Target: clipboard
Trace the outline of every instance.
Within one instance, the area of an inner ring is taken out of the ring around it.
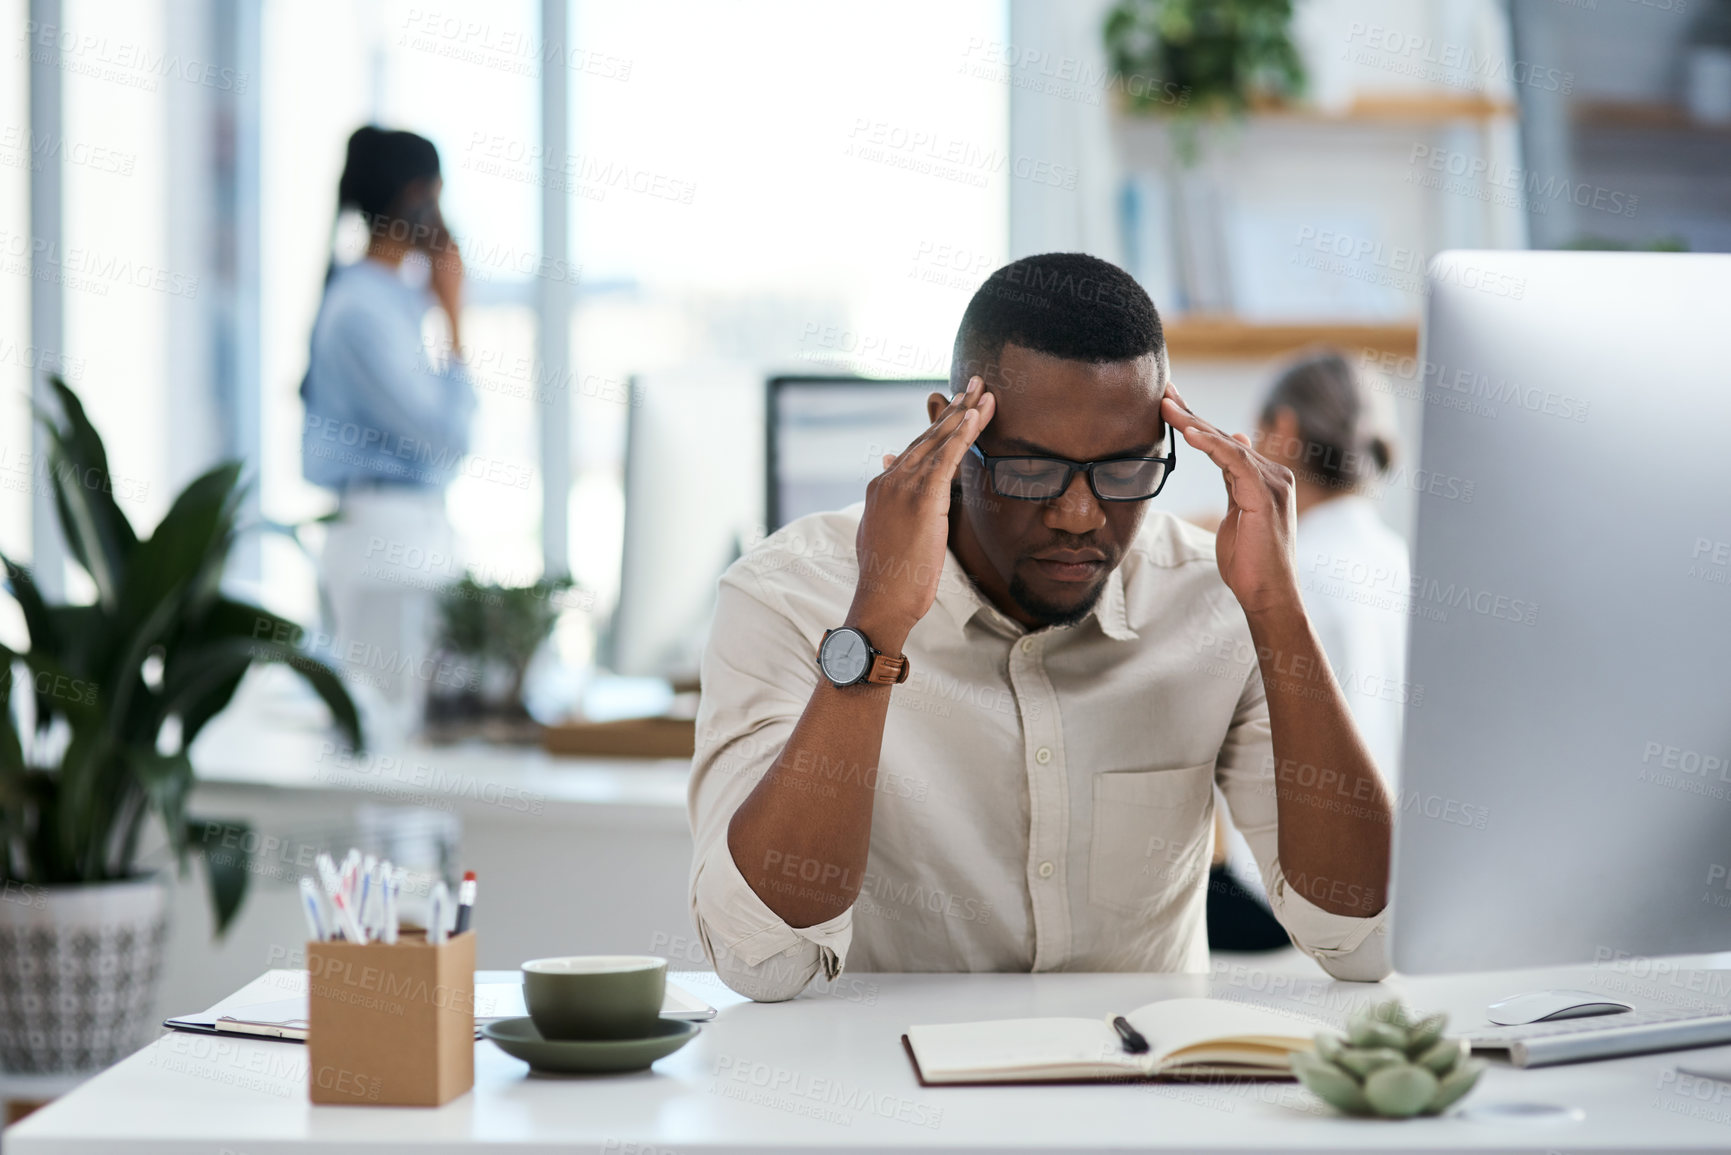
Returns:
[[[305,993],[277,1000],[224,1008],[222,1003],[203,1013],[166,1019],[163,1028],[190,1033],[271,1039],[304,1043],[307,1030],[307,999]],[[519,983],[479,983],[476,989],[476,1024],[526,1015]],[[667,983],[660,1017],[685,1021],[706,1022],[716,1018],[718,1009],[676,983]]]

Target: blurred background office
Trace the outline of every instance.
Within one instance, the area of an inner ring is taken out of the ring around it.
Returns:
[[[353,688],[379,687],[409,668],[427,697],[425,724],[352,764],[330,751],[323,708],[295,678],[257,670],[195,755],[204,809],[247,815],[283,845],[347,844],[397,828],[434,873],[462,858],[513,879],[556,868],[633,882],[517,908],[497,889],[483,966],[581,949],[651,951],[699,963],[685,908],[680,749],[689,749],[695,670],[716,577],[731,559],[801,511],[846,503],[922,423],[920,398],[947,373],[955,326],[975,286],[1009,258],[1079,249],[1122,263],[1146,286],[1165,318],[1173,371],[1191,401],[1228,429],[1330,445],[1373,464],[1304,513],[1300,549],[1330,520],[1396,571],[1420,492],[1471,500],[1470,480],[1433,476],[1413,454],[1426,406],[1417,329],[1427,259],[1444,248],[1731,248],[1731,5],[1724,0],[1301,0],[1236,55],[1187,51],[1181,37],[1229,36],[1247,4],[1226,0],[882,0],[874,5],[678,0],[0,0],[0,390],[0,552],[34,565],[42,589],[79,600],[93,592],[60,538],[51,493],[31,479],[46,445],[29,408],[59,371],[108,442],[114,494],[137,526],[153,526],[183,484],[220,458],[247,464],[246,520],[228,571],[229,587],[298,623]],[[351,479],[306,471],[303,447],[320,420],[320,302],[366,261],[375,219],[415,182],[461,262],[461,294],[439,291],[431,254],[406,253],[392,276],[419,294],[422,349],[448,465],[410,512],[355,519]],[[261,870],[234,933],[214,952],[201,899],[176,894],[163,1010],[202,1006],[282,956],[296,872]],[[435,604],[426,660],[385,639],[354,647],[320,615],[320,559]],[[352,133],[369,125],[415,133],[430,146],[372,201],[339,199]],[[1386,648],[1348,691],[1357,713],[1423,702]],[[1158,504],[1206,523],[1224,508],[1217,475],[1180,468]],[[1360,606],[1346,629],[1391,638],[1403,615]],[[1287,370],[1300,357],[1346,392],[1308,391]],[[1317,414],[1348,399],[1368,417],[1317,428]],[[22,641],[17,607],[2,600],[0,642]],[[1312,560],[1315,591],[1343,579]]]

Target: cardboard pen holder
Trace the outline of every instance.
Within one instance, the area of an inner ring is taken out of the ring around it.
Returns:
[[[318,941],[308,943],[308,1082],[311,1102],[321,1104],[439,1106],[472,1089],[474,1077],[474,1028],[475,932],[467,931],[430,946],[422,933],[403,934],[395,945]]]

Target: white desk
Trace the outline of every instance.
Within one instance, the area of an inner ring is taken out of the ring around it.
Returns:
[[[1679,1004],[1724,987],[1723,974],[1701,983],[1679,971],[1656,977],[1585,967],[1506,975],[1394,980],[1379,987],[1282,976],[1231,964],[1209,977],[1122,975],[843,975],[833,991],[779,1004],[746,1004],[703,974],[674,976],[723,1008],[693,1043],[647,1072],[620,1076],[538,1077],[488,1043],[478,1043],[475,1090],[441,1109],[310,1107],[305,1098],[305,1050],[292,1044],[169,1034],[5,1133],[7,1155],[219,1155],[279,1155],[318,1148],[395,1155],[462,1148],[534,1155],[581,1151],[641,1155],[841,1149],[856,1152],[1199,1150],[1373,1150],[1582,1152],[1731,1150],[1731,1087],[1716,1102],[1675,1079],[1676,1061],[1731,1065],[1731,1046],[1527,1071],[1494,1065],[1466,1105],[1511,1101],[1569,1104],[1584,1109],[1581,1121],[1547,1125],[1485,1124],[1458,1117],[1391,1122],[1339,1119],[1292,1084],[1071,1086],[925,1089],[918,1086],[898,1038],[910,1023],[1037,1015],[1094,1015],[1163,997],[1200,994],[1277,1001],[1333,1015],[1395,991],[1419,1009],[1448,1009],[1458,1026],[1478,1019],[1489,1000],[1551,984],[1613,991],[1640,1005]],[[234,996],[240,1002],[272,996],[268,975]]]

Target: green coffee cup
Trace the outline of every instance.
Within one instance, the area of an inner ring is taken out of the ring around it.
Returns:
[[[664,999],[667,960],[653,956],[595,955],[543,958],[523,962],[524,999],[532,1021],[544,1040],[608,1040],[644,1038],[654,1031]]]

